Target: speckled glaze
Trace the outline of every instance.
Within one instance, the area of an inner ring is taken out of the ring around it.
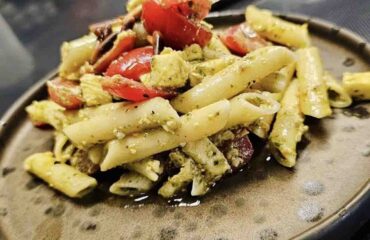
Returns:
[[[201,199],[188,199],[179,204],[174,201],[170,204],[161,199],[151,198],[139,202],[106,194],[104,188],[100,188],[87,198],[80,200],[72,200],[59,194],[25,172],[22,167],[22,161],[30,154],[51,149],[52,143],[52,131],[36,129],[29,122],[23,109],[34,99],[43,99],[46,94],[44,84],[47,77],[27,92],[8,112],[0,123],[0,228],[1,235],[7,239],[28,240],[91,239],[159,239],[163,240],[182,239],[190,240],[270,239],[307,238],[311,237],[334,221],[345,217],[347,211],[369,191],[370,155],[365,153],[370,152],[370,103],[358,104],[347,110],[335,110],[332,117],[320,121],[308,119],[310,130],[300,148],[300,153],[297,166],[292,170],[281,167],[268,157],[264,151],[257,153],[250,168],[231,177],[216,186],[211,193]],[[360,71],[369,70],[370,46],[347,31],[318,20],[290,16],[289,19],[299,22],[308,21],[312,33],[313,43],[320,48],[325,67],[339,78],[344,71]],[[242,22],[242,14],[228,13],[222,16],[215,14],[209,19],[214,25]]]

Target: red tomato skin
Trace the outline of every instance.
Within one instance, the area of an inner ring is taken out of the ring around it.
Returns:
[[[57,78],[55,79],[47,82],[47,89],[51,100],[69,110],[81,108],[83,105],[83,100],[81,95],[81,91],[80,87],[78,83],[74,81],[59,79],[61,78]]]
[[[163,7],[168,8],[172,8],[179,12],[182,15],[188,18],[189,18],[197,20],[203,20],[208,14],[211,8],[212,3],[208,0],[162,0],[161,2]]]
[[[144,25],[145,29],[151,34],[155,31],[159,31],[163,38],[165,45],[177,49],[182,49],[186,46],[196,43],[203,47],[209,42],[212,36],[212,33],[199,25],[198,25],[176,11],[171,8],[165,8],[153,0],[148,0],[143,2],[142,18]]]
[[[111,62],[105,74],[107,76],[113,76],[118,74],[124,77],[138,81],[141,75],[151,72],[151,60],[154,53],[153,47],[149,46],[147,47],[138,48],[122,54],[119,58]]]
[[[158,97],[169,98],[174,96],[175,94],[172,92],[151,88],[149,88],[138,82],[130,79],[125,78],[120,76],[119,78],[117,77],[107,78],[102,81],[102,85],[103,89],[112,95],[118,97],[131,101],[136,102],[147,100],[151,98]]]
[[[250,26],[244,23],[229,27],[224,33],[220,35],[222,42],[227,46],[229,50],[235,54],[242,56],[261,47],[269,46],[269,43],[257,34]]]
[[[123,53],[131,50],[134,48],[136,37],[132,36],[128,36],[128,37],[122,39],[111,49],[100,58],[94,65],[95,74],[96,73],[101,73],[105,71],[112,61],[118,57]]]

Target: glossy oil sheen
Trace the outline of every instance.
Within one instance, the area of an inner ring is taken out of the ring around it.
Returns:
[[[71,200],[52,190],[43,183],[23,171],[22,160],[30,154],[51,149],[52,143],[52,131],[35,129],[27,119],[22,107],[34,98],[42,99],[45,95],[45,88],[39,87],[15,108],[10,116],[11,122],[1,122],[0,143],[1,174],[0,179],[0,224],[2,234],[11,239],[162,239],[224,239],[286,239],[302,233],[342,209],[336,216],[344,218],[346,214],[345,204],[370,187],[368,183],[370,169],[369,154],[365,154],[370,146],[370,104],[357,105],[348,110],[335,110],[332,117],[319,121],[308,120],[310,128],[307,138],[302,145],[297,166],[291,170],[279,166],[263,152],[256,155],[250,168],[218,184],[213,191],[202,199],[176,199],[169,203],[158,198],[142,198],[135,201],[106,194],[104,185],[87,198],[80,200]],[[339,78],[344,71],[361,71],[369,69],[369,62],[355,52],[356,47],[344,47],[341,32],[332,30],[328,27],[320,30],[317,26],[317,22],[312,21],[311,25],[318,35],[313,34],[313,43],[320,48],[325,67]],[[365,46],[359,46],[358,51],[368,51]],[[228,18],[234,22],[241,17]],[[213,21],[218,21],[216,16]]]

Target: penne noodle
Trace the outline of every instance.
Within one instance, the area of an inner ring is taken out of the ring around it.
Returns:
[[[192,66],[192,69],[189,75],[190,80],[190,84],[192,87],[200,83],[205,77],[214,75],[215,74],[233,63],[238,60],[238,57],[236,57],[232,55],[228,55],[215,59],[209,60],[204,62],[198,63]]]
[[[272,115],[267,115],[259,117],[258,119],[248,126],[248,129],[257,136],[263,139],[266,139],[270,130],[272,122],[273,122],[275,115],[276,114],[270,114]],[[279,102],[280,102],[281,99],[283,94],[281,93],[276,93],[262,92],[262,94],[270,97],[274,99]]]
[[[228,99],[236,95],[252,85],[257,81],[291,63],[294,62],[294,56],[291,51],[283,47],[265,47],[252,52],[245,57],[212,76],[206,78],[199,84],[182,94],[176,97],[171,103],[176,110],[180,112],[185,113],[197,108],[200,108],[222,99]]]
[[[74,198],[79,198],[85,195],[91,191],[97,185],[97,181],[93,178],[64,163],[55,163],[52,152],[45,152],[32,155],[25,160],[24,164],[24,168],[28,171],[32,173],[46,182],[52,187],[62,192],[68,196]]]
[[[297,65],[297,75],[299,84],[299,92],[300,102],[299,100],[301,111],[305,114],[317,118],[323,118],[331,115],[332,111],[330,107],[328,96],[326,83],[323,78],[323,69],[321,60],[318,49],[314,47],[309,48],[301,49],[297,51],[298,58]]]
[[[130,173],[123,174],[118,181],[112,184],[109,189],[110,192],[116,195],[125,196],[135,196],[148,192],[154,185],[154,183],[147,178],[139,174],[134,172],[130,172]]]
[[[329,102],[331,107],[340,108],[345,108],[351,105],[352,104],[352,100],[351,96],[347,93],[343,86],[329,73],[325,72],[323,77],[326,84],[328,88],[328,92]]]
[[[308,127],[304,125],[304,116],[301,112],[299,107],[298,84],[297,80],[293,80],[285,93],[283,98],[281,102],[281,109],[277,114],[276,119],[269,137],[269,145],[272,153],[276,160],[282,165],[286,167],[293,167],[295,164],[297,155],[296,151],[296,147],[297,143],[301,140],[302,136],[308,129]]]
[[[186,161],[182,167],[181,168],[179,173],[169,178],[158,191],[158,194],[165,198],[169,198],[174,196],[174,195],[185,187],[192,182],[193,178],[193,165],[190,161]]]
[[[175,110],[171,106],[167,100],[158,97],[138,104],[134,104],[126,105],[100,115],[96,115],[86,120],[75,123],[66,127],[63,131],[72,142],[77,146],[84,147],[93,144],[105,142],[117,138],[122,138],[126,135],[131,133],[153,128],[160,126],[169,131],[175,130],[179,125],[179,117]],[[121,103],[117,103],[118,106]]]
[[[249,93],[244,93],[237,96],[230,100],[231,108],[230,115],[227,123],[225,127],[226,129],[240,124],[247,126],[254,122],[259,118],[263,116],[267,116],[272,115],[278,111],[280,107],[280,104],[272,98],[266,95],[251,92]]]
[[[272,12],[268,10],[261,10],[254,6],[248,6],[246,10],[246,18],[248,23],[257,33],[271,41],[279,43],[285,45],[289,47],[300,48],[304,48],[310,46],[310,41],[307,24],[300,25],[289,22],[281,19],[277,17],[273,16]]]
[[[182,143],[198,140],[209,136],[219,131],[225,127],[230,111],[230,102],[223,100],[205,107],[201,109],[195,110],[185,115],[180,118],[181,127],[174,133],[171,133],[161,129],[158,129],[142,133],[129,136],[121,140],[116,140],[110,141],[107,145],[107,153],[101,165],[101,171],[105,171],[123,164],[133,162],[144,159],[155,154],[178,147]]]
[[[227,160],[220,150],[207,138],[204,138],[193,142],[189,142],[181,149],[205,170],[210,176],[213,181],[219,180],[229,169],[230,171],[230,166],[227,161]]]
[[[143,160],[126,164],[125,165],[126,168],[132,171],[134,171],[144,176],[150,180],[154,182],[158,180],[159,179],[159,175],[163,173],[163,166],[161,166],[161,162],[159,160],[155,160],[151,158],[149,158]]]
[[[276,72],[270,74],[264,78],[257,84],[256,84],[251,88],[256,89],[262,91],[267,91],[273,93],[281,93],[285,91],[292,79],[295,71],[295,63],[292,63]],[[254,86],[257,85],[259,86]]]
[[[81,66],[86,62],[90,61],[97,43],[97,38],[94,34],[90,34],[74,40],[69,42],[63,42],[61,49],[61,63],[59,67],[59,76],[71,80],[75,80],[79,79],[80,75],[79,71]]]
[[[361,72],[359,73],[344,73],[343,78],[343,85],[348,94],[352,96],[355,100],[370,100],[370,72]]]

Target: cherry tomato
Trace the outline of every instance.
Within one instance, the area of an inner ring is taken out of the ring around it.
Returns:
[[[199,20],[203,20],[208,14],[211,8],[212,4],[210,0],[162,0],[162,5],[166,8],[172,8],[176,10],[184,16],[191,19]]]
[[[107,78],[102,81],[102,86],[104,90],[108,92],[112,95],[118,97],[131,101],[137,102],[147,100],[151,98],[157,97],[161,97],[168,98],[175,96],[175,92],[166,91],[158,89],[146,87],[143,84],[133,80],[122,77],[116,77]]]
[[[95,74],[96,73],[100,73],[106,70],[108,66],[109,66],[111,62],[124,52],[129,51],[134,48],[136,36],[127,36],[125,37],[120,39],[116,39],[112,48],[102,56],[98,59],[98,60],[94,65]]]
[[[135,49],[130,51],[123,54],[117,59],[111,62],[105,74],[107,76],[113,76],[117,74],[127,78],[135,80],[139,80],[140,76],[146,73],[150,72],[151,68],[150,62],[154,53],[153,47],[149,46]]]
[[[238,55],[243,56],[249,52],[258,49],[256,48],[264,47],[269,45],[269,43],[258,35],[250,26],[245,23],[237,25],[228,28],[220,37],[223,42],[229,49],[229,50]]]
[[[172,8],[164,8],[158,3],[154,0],[148,0],[143,3],[142,10],[142,18],[144,26],[148,33],[152,34],[155,31],[159,31],[163,38],[165,45],[177,49],[182,49],[186,46],[196,43],[204,47],[210,40],[212,36],[211,32],[193,21],[184,16],[177,11]]]
[[[81,93],[81,89],[78,83],[74,81],[66,80],[64,80],[60,78],[55,79],[47,82],[47,87],[49,95],[52,101],[66,108],[67,109],[77,109],[83,106],[83,101]]]

